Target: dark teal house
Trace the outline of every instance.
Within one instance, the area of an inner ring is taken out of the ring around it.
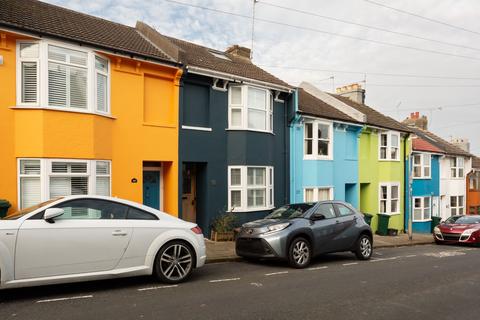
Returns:
[[[208,48],[184,41],[159,35],[157,40],[177,55],[177,60],[184,65],[184,72],[181,79],[179,117],[179,217],[185,220],[195,222],[208,234],[215,217],[227,212],[234,212],[237,223],[265,216],[273,208],[289,202],[289,133],[288,129],[289,115],[293,113],[293,87],[254,65],[250,59],[250,49],[234,45],[224,52]]]

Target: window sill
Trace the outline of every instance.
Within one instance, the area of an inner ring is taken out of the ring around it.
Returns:
[[[379,162],[400,162],[400,159],[378,159]]]
[[[325,161],[332,161],[334,160],[333,157],[306,157],[304,156],[303,160],[312,161],[310,160]]]
[[[412,220],[413,223],[417,223],[417,222],[421,223],[422,222],[430,222],[433,220],[431,219],[428,219],[424,220]]]
[[[397,212],[393,213],[378,213],[381,214],[391,216],[398,215],[402,214],[400,212]]]
[[[104,117],[111,119],[117,119],[117,118],[110,115],[101,113],[93,112],[87,110],[73,109],[62,108],[48,107],[27,106],[13,106],[9,109],[16,110],[46,110],[63,112],[74,113],[87,114],[99,116]]]
[[[226,131],[248,131],[253,132],[264,133],[268,134],[275,135],[273,132],[264,130],[245,129],[243,128],[227,128]]]
[[[265,211],[270,210],[274,208],[274,206],[270,207],[265,207],[247,208],[248,209],[240,208],[236,208],[233,210],[228,211],[228,212],[233,213],[243,213],[250,212]]]
[[[414,177],[411,179],[416,180],[430,180],[433,178],[429,177]]]
[[[182,125],[181,128],[187,130],[191,130],[202,131],[211,132],[212,130],[212,128],[208,127],[202,127],[194,126]]]

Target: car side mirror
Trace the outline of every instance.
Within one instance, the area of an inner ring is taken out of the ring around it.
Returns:
[[[61,208],[49,208],[45,210],[44,216],[44,220],[50,223],[53,223],[55,218],[56,218],[64,214],[64,210]]]
[[[313,214],[312,214],[310,218],[312,221],[316,221],[323,220],[326,218],[324,214],[319,213],[315,213]]]

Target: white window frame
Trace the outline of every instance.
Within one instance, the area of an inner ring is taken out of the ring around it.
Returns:
[[[432,213],[432,197],[428,196],[423,196],[421,197],[413,197],[412,200],[412,209],[413,207],[412,216],[412,221],[415,222],[424,222],[431,221]],[[415,209],[420,210],[421,210],[422,214],[421,213],[422,219],[415,219]],[[415,203],[418,198],[420,201],[420,207],[415,207],[416,203]],[[429,198],[429,205],[427,208],[425,205],[425,200]],[[429,210],[429,213],[428,218],[425,218],[425,214],[426,210]]]
[[[98,177],[104,177],[109,176],[109,184],[110,182],[109,192],[111,196],[112,178],[112,164],[111,160],[101,159],[90,160],[76,159],[61,159],[39,158],[17,158],[17,185],[18,203],[20,208],[22,197],[20,183],[21,178],[26,177],[40,177],[40,184],[41,188],[40,197],[40,202],[50,200],[50,177],[76,177],[83,176],[88,177],[88,195],[96,195],[96,179],[97,175],[96,170],[96,161],[109,162],[109,174],[99,174]],[[82,163],[86,163],[86,173],[56,173],[52,172],[52,162]],[[21,163],[24,160],[32,160],[40,162],[40,175],[26,175],[20,173]]]
[[[274,168],[271,166],[228,166],[228,211],[233,212],[244,212],[268,210],[274,208]],[[255,186],[248,186],[248,168],[262,168],[266,170],[265,185],[265,206],[248,207],[248,190],[255,189],[261,189],[261,187]],[[241,182],[239,186],[232,186],[231,181],[231,173],[232,169],[240,169],[240,176]],[[241,191],[241,206],[234,207],[232,206],[231,191]]]
[[[334,140],[333,127],[333,123],[328,121],[314,120],[305,120],[303,127],[303,149],[304,160],[333,160],[333,146]],[[312,154],[307,154],[305,146],[306,134],[306,124],[312,124]],[[328,125],[329,139],[318,139],[318,125]],[[328,155],[318,155],[318,140],[328,141]]]
[[[317,202],[320,201],[319,198],[319,194],[320,190],[328,190],[329,192],[329,199],[325,200],[323,200],[321,201],[334,200],[334,187],[328,186],[313,186],[311,187],[305,187],[303,190],[303,196],[304,202],[307,202],[306,196],[307,190],[313,190],[313,202]]]
[[[456,215],[461,215],[466,213],[465,208],[465,199],[466,199],[465,195],[456,195],[454,196],[450,196],[448,206],[449,204],[450,214],[451,216]],[[457,198],[457,206],[453,207],[451,206],[451,202],[452,198]],[[453,209],[457,210],[456,211],[456,213],[454,215],[452,212]],[[462,203],[460,203],[459,198],[462,197]],[[462,209],[462,213],[459,213],[459,210]]]
[[[450,157],[449,161],[450,163],[450,178],[455,179],[463,179],[465,176],[465,159],[462,157]],[[455,164],[453,166],[452,164],[452,160],[455,160]],[[460,163],[461,161],[462,165],[460,167]]]
[[[20,107],[58,110],[59,111],[97,114],[109,116],[111,113],[111,63],[109,58],[96,52],[92,49],[81,46],[77,46],[49,39],[47,40],[17,40],[16,45],[16,56],[17,60],[16,67],[16,105]],[[50,45],[72,50],[83,52],[87,54],[87,65],[84,67],[87,71],[87,108],[66,107],[50,106],[48,100],[48,66],[49,62],[48,55],[48,48]],[[28,61],[37,61],[37,103],[22,103],[22,99],[21,95],[22,85],[21,63]],[[95,57],[97,56],[107,61],[107,86],[106,90],[107,94],[106,105],[107,112],[97,111],[96,82],[96,75],[98,70],[95,67]],[[20,43],[35,43],[39,45],[39,54],[38,59],[20,57]]]
[[[379,184],[378,195],[378,203],[379,207],[378,208],[379,213],[385,214],[389,215],[400,214],[401,208],[401,184],[398,182],[383,182]],[[391,195],[391,191],[394,186],[398,186],[398,198],[392,198]],[[382,187],[387,187],[387,197],[386,199],[382,199]],[[391,209],[393,200],[397,200],[397,211],[393,212]],[[385,212],[381,212],[381,205],[382,201],[386,201],[386,210]]]
[[[432,158],[431,154],[425,153],[414,153],[412,157],[412,173],[413,179],[431,179],[432,169],[431,171],[432,163]],[[421,168],[420,169],[420,176],[416,176],[415,173],[415,167]],[[416,165],[415,162],[415,157],[418,157],[416,156],[420,157],[420,164]],[[428,168],[429,170],[429,175],[425,175],[425,169]],[[428,160],[429,158],[428,164],[424,161],[426,156]]]
[[[228,89],[228,130],[245,130],[270,133],[273,133],[273,104],[274,104],[272,91],[261,87],[249,85],[230,85]],[[265,111],[266,112],[265,121],[265,125],[266,129],[264,130],[252,128],[248,127],[248,115],[249,111],[248,100],[248,91],[250,88],[264,91],[266,95],[266,103],[267,103]],[[241,88],[241,100],[240,104],[234,104],[232,101],[232,88]],[[241,110],[241,124],[237,126],[232,125],[232,110]]]
[[[378,133],[378,157],[379,161],[400,161],[401,147],[402,143],[401,139],[401,135],[399,132],[393,131],[382,131]],[[397,135],[398,139],[398,147],[393,147],[392,144],[392,137]],[[396,155],[398,156],[395,158],[391,158],[391,152],[393,148],[397,148],[398,149]],[[382,139],[381,141],[382,135],[386,135],[387,137],[387,144],[386,146],[382,146]],[[381,150],[382,148],[386,148],[386,158],[382,158],[381,155]]]

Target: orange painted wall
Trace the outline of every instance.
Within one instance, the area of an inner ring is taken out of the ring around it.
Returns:
[[[95,159],[107,159],[112,161],[112,195],[138,202],[143,202],[142,176],[143,172],[143,161],[158,161],[167,162],[164,171],[164,211],[176,216],[178,212],[178,108],[180,69],[114,56],[109,56],[111,63],[110,74],[111,96],[111,118],[93,114],[50,110],[46,109],[15,109],[16,102],[15,93],[16,88],[15,35],[3,33],[7,37],[0,48],[0,53],[4,58],[4,64],[0,66],[0,176],[0,199],[5,198],[13,204],[10,212],[17,209],[17,170],[16,159],[20,157],[48,158]],[[145,116],[145,105],[155,112],[154,122]],[[137,179],[137,183],[130,182],[133,178]],[[152,86],[150,79],[155,79]],[[155,110],[156,105],[160,111]]]

